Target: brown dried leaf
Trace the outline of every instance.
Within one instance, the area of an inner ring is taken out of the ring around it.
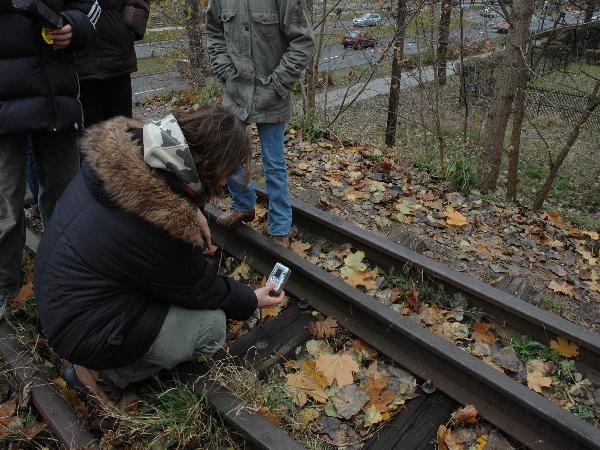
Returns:
[[[462,448],[456,441],[451,431],[444,425],[440,425],[437,431],[437,437],[436,435],[437,445],[439,450],[462,450]]]
[[[352,348],[362,355],[364,362],[371,362],[375,360],[378,354],[377,350],[358,339],[354,339],[351,344]]]
[[[9,304],[14,305],[21,305],[25,303],[29,299],[33,297],[33,287],[32,283],[28,283],[23,285],[17,295],[13,299],[9,300]]]
[[[316,362],[316,369],[322,372],[330,386],[336,380],[338,388],[353,383],[353,374],[360,370],[358,363],[347,353],[343,354],[334,354],[330,355],[324,354],[320,355]]]
[[[302,242],[303,241],[293,241],[291,244],[291,250],[295,253],[302,257],[306,256],[305,252],[309,249],[311,248],[311,244]]]
[[[453,415],[453,419],[458,422],[473,424],[477,422],[477,411],[474,405],[466,405],[466,406],[456,411]]]
[[[495,336],[490,330],[491,324],[480,322],[479,321],[474,323],[473,328],[472,337],[476,342],[485,343],[493,343],[497,340]]]
[[[309,330],[316,338],[323,339],[334,337],[337,331],[337,321],[331,317],[326,318],[313,323],[308,326]]]
[[[446,214],[446,224],[452,226],[462,227],[468,224],[467,217],[462,214],[454,209],[451,205],[448,205],[445,212]]]
[[[548,387],[552,384],[552,378],[543,376],[542,372],[539,371],[527,372],[527,384],[529,388],[539,393],[542,393],[543,388]]]
[[[388,384],[386,379],[381,378],[377,379],[370,377],[361,385],[360,389],[369,394],[370,400],[363,408],[365,411],[372,406],[380,413],[384,413],[396,407],[393,403],[396,393],[393,391],[386,388]]]
[[[66,401],[78,412],[82,415],[85,414],[87,408],[86,406],[77,395],[75,391],[67,386],[66,381],[61,377],[53,380],[53,383],[58,387]]]
[[[420,308],[419,299],[419,292],[416,288],[415,284],[413,282],[411,290],[407,294],[407,303],[409,308],[413,311],[417,313],[419,313]]]
[[[346,279],[347,283],[356,288],[359,287],[363,287],[366,289],[376,289],[376,281],[378,273],[377,268],[376,270],[365,272],[354,272]]]
[[[257,412],[268,420],[274,425],[278,425],[282,422],[281,418],[272,413],[268,407],[260,407]]]
[[[15,420],[16,409],[17,405],[14,399],[0,405],[0,426],[7,426]]]
[[[568,282],[562,282],[564,283],[560,284],[553,280],[549,283],[548,288],[554,292],[556,293],[560,293],[568,296],[571,298],[576,298],[576,293],[573,286],[572,286],[566,283]]]

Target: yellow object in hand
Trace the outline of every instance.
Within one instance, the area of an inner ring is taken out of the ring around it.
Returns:
[[[54,42],[51,35],[52,29],[50,28],[43,27],[42,30],[42,37],[46,44],[51,45],[54,43]]]

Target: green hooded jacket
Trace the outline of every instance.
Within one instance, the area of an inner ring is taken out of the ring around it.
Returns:
[[[291,115],[291,89],[308,63],[314,51],[314,36],[308,11],[304,0],[209,0],[206,23],[209,56],[214,74],[225,84],[224,105],[243,121],[249,123],[274,123],[288,121]]]

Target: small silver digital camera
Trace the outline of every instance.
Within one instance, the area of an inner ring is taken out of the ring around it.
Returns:
[[[272,282],[276,285],[271,292],[271,295],[277,296],[281,293],[283,289],[285,284],[289,278],[291,271],[289,268],[280,263],[276,263],[271,272],[268,278],[267,283],[268,284]]]

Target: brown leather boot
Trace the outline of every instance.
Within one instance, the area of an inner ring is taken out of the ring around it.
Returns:
[[[218,224],[228,228],[232,228],[237,226],[243,223],[252,222],[255,217],[255,211],[253,207],[250,211],[239,211],[233,210],[227,211],[220,215],[217,219]]]
[[[291,247],[291,243],[290,236],[288,235],[284,235],[282,236],[270,236],[271,239],[278,244],[281,245],[286,248],[290,249]]]

